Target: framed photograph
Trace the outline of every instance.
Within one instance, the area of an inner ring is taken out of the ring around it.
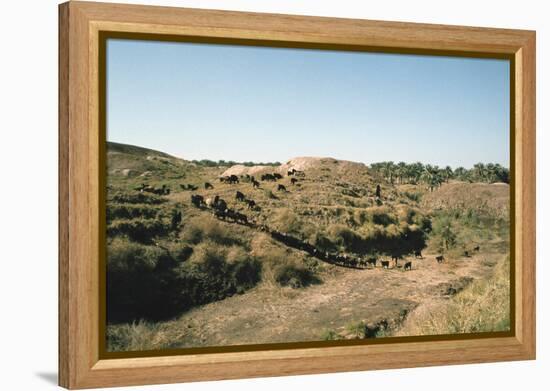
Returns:
[[[59,310],[60,316],[59,383],[68,389],[517,360],[535,359],[535,32],[530,31],[80,2],[68,2],[59,6],[59,191]]]

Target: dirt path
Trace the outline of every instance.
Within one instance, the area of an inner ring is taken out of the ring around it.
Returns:
[[[501,253],[496,245],[487,247],[480,253],[476,253],[473,257],[451,260],[438,265],[433,254],[427,254],[423,260],[407,259],[413,261],[413,271],[404,272],[402,268],[365,270],[343,269],[335,276],[325,278],[323,283],[303,289],[280,288],[269,284],[263,284],[241,295],[235,296],[191,310],[175,321],[165,323],[163,327],[174,347],[214,346],[320,340],[323,334],[329,330],[351,337],[348,326],[362,321],[368,325],[387,324],[392,327],[398,324],[408,312],[427,300],[450,295],[459,291],[475,278],[487,278]]]

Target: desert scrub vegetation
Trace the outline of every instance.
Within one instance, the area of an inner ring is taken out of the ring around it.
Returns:
[[[272,287],[280,287],[301,288],[306,287],[312,284],[317,284],[322,282],[318,272],[324,270],[323,266],[315,259],[308,257],[303,258],[299,252],[281,247],[266,235],[258,234],[253,241],[252,252],[262,265],[262,283]]]
[[[495,267],[493,276],[489,279],[475,281],[445,302],[441,302],[434,306],[420,307],[409,315],[403,325],[394,335],[430,335],[464,333],[506,331],[510,330],[510,264],[509,257],[503,256]]]
[[[292,288],[300,288],[308,286],[308,285],[320,283],[320,279],[315,275],[313,271],[309,269],[304,265],[300,265],[293,262],[286,262],[275,267],[274,274],[275,280],[282,286],[288,286]]]
[[[243,245],[245,244],[235,233],[229,230],[214,219],[214,218],[210,217],[198,217],[188,220],[180,236],[186,242],[194,244],[198,244],[208,239],[218,244],[225,245],[234,245],[238,244]]]
[[[155,205],[164,203],[167,201],[166,199],[156,195],[139,192],[133,193],[117,192],[113,195],[108,198],[108,204],[112,202],[116,204],[146,204]]]
[[[509,222],[507,218],[496,216],[486,211],[470,208],[453,208],[434,212],[432,218],[432,228],[428,243],[428,247],[431,251],[444,253],[448,253],[453,256],[461,256],[464,250],[471,249],[472,245],[478,243],[485,243],[498,238],[506,239],[509,231]]]
[[[111,222],[107,227],[107,234],[109,237],[122,236],[127,236],[130,240],[146,244],[147,243],[151,243],[153,239],[163,236],[166,236],[171,230],[172,226],[170,221],[162,219],[132,218],[134,219],[118,219]]]
[[[169,319],[195,306],[222,299],[233,294],[242,293],[257,284],[261,276],[261,263],[249,254],[248,243],[233,231],[229,230],[211,217],[201,218],[183,215],[186,210],[164,198],[142,193],[131,193],[117,192],[110,199],[107,215],[107,315],[109,324],[137,321],[143,319],[149,321]]]
[[[386,226],[374,224],[370,224],[359,229],[355,230],[351,229],[344,225],[335,224],[328,229],[328,240],[337,248],[341,251],[350,252],[363,255],[366,254],[406,254],[411,253],[416,250],[422,250],[426,245],[427,233],[415,224],[409,225],[405,223],[403,224],[390,224]],[[325,247],[329,248],[328,243],[325,243]]]
[[[321,340],[325,341],[329,341],[338,340],[342,339],[342,338],[336,331],[329,329],[325,329],[321,335]]]
[[[106,329],[107,339],[107,351],[131,351],[154,350],[168,349],[173,348],[175,343],[174,338],[174,330],[170,330],[165,323],[157,323],[142,320],[129,323],[110,326]]]
[[[209,241],[203,242],[191,248],[188,244],[172,245],[170,249],[131,242],[118,237],[108,245],[107,270],[107,316],[110,323],[126,322],[140,319],[159,320],[171,318],[194,306],[225,298],[237,293],[242,293],[257,284],[261,275],[261,263],[243,250],[234,246],[225,246]]]

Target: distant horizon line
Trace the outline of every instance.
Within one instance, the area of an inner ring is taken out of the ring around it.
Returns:
[[[364,161],[346,159],[329,156],[323,156],[301,155],[281,160],[269,161],[243,160],[238,161],[231,159],[194,158],[192,159],[183,157],[176,154],[145,146],[120,142],[111,140],[106,140],[107,143],[112,143],[145,149],[165,154],[182,160],[191,161],[205,161],[235,163],[236,165],[246,163],[255,163],[255,165],[272,165],[279,162],[281,166],[294,159],[301,158],[332,159],[340,161],[345,161],[362,164],[368,166],[379,163],[392,162],[395,164],[404,163],[408,165],[412,164],[419,163],[425,166],[428,165],[441,168],[450,167],[454,170],[458,168],[473,169],[475,164],[497,164],[504,168],[509,170],[509,167],[502,164],[491,161],[484,162],[482,161],[477,162],[468,167],[463,165],[454,166],[449,164],[442,165],[433,163],[427,163],[420,160],[409,161],[403,160],[379,160],[368,163]]]

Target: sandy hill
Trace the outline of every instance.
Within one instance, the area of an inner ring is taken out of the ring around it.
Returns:
[[[475,183],[459,182],[458,181],[443,184],[440,188],[433,192],[427,192],[423,198],[421,205],[427,209],[434,210],[457,208],[468,208],[474,206],[479,210],[484,209],[501,216],[507,216],[509,210],[510,188],[508,184],[504,183]]]

